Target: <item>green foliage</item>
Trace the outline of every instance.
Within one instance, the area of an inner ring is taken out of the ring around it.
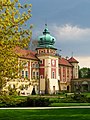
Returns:
[[[84,68],[79,69],[79,77],[82,78],[90,78],[90,68],[82,67]]]
[[[9,95],[17,96],[18,94],[14,85],[14,88],[11,88],[9,85],[8,87],[8,91]]]
[[[0,0],[0,90],[5,86],[7,81],[12,79],[13,78],[17,78],[18,76],[18,58],[20,55],[16,53],[16,46],[18,46],[22,48],[27,48],[31,37],[32,33],[30,29],[32,28],[32,24],[28,29],[25,29],[26,23],[26,21],[30,19],[31,17],[31,3],[30,5],[26,5],[22,6],[18,1],[19,0]],[[24,12],[21,14],[20,12],[22,8]]]
[[[45,98],[39,97],[38,98],[34,97],[28,97],[23,99],[19,98],[20,99],[15,98],[12,96],[2,95],[4,96],[0,96],[0,107],[45,107],[49,106],[51,102],[50,103],[49,98]]]
[[[17,100],[15,99],[11,96],[3,95],[4,96],[0,96],[0,107],[16,107],[19,102],[21,102],[21,100]]]
[[[59,97],[55,98],[50,99],[51,103],[89,103],[90,101],[89,97],[87,97],[87,96],[83,94],[75,93],[76,94],[70,94],[72,95],[65,94],[67,95],[63,97],[57,96]]]
[[[32,97],[27,97],[27,99],[19,104],[18,105],[18,106],[25,107],[48,107],[50,104],[51,103],[48,98],[41,98],[43,97],[35,98],[37,97],[30,98]]]
[[[80,94],[74,94],[74,96],[72,98],[74,101],[82,103],[87,103],[88,101],[88,99],[86,95]]]

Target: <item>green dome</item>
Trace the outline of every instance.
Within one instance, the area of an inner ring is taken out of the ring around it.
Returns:
[[[45,25],[45,28],[42,36],[39,36],[38,41],[38,47],[49,48],[54,48],[54,46],[53,46],[55,42],[55,38],[52,36],[51,36],[49,31],[48,30],[47,25]]]

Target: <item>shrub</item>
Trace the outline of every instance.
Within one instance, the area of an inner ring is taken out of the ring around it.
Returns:
[[[71,98],[74,100],[78,102],[84,103],[83,102],[85,103],[88,102],[88,99],[86,95],[80,94],[73,94],[75,95]]]
[[[3,95],[1,96],[0,97],[0,107],[17,107],[19,103],[20,104],[23,100],[14,98],[15,97],[7,95]]]
[[[38,98],[34,97],[35,98],[27,97],[28,98],[24,101],[23,101],[19,104],[18,105],[18,106],[29,107],[45,107],[50,105],[50,102],[48,98],[40,98],[42,97]]]
[[[39,97],[40,98],[34,97],[28,97],[24,99],[17,99],[11,96],[0,96],[0,107],[45,107],[49,106],[51,102],[50,103],[49,98],[45,98]]]

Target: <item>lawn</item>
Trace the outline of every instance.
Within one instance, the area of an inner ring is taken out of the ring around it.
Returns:
[[[0,120],[90,120],[90,110],[89,108],[85,109],[87,108],[83,109],[79,108],[80,109],[76,108],[73,108],[75,109],[68,108],[70,109],[58,109],[42,110],[23,110],[25,109],[21,110],[0,110]]]
[[[82,93],[88,97],[90,97],[90,93]]]
[[[90,103],[53,103],[49,106],[55,107],[59,107],[72,106],[90,106]]]

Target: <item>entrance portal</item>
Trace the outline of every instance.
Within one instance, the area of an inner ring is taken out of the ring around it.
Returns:
[[[67,87],[67,91],[69,91],[69,84]]]

